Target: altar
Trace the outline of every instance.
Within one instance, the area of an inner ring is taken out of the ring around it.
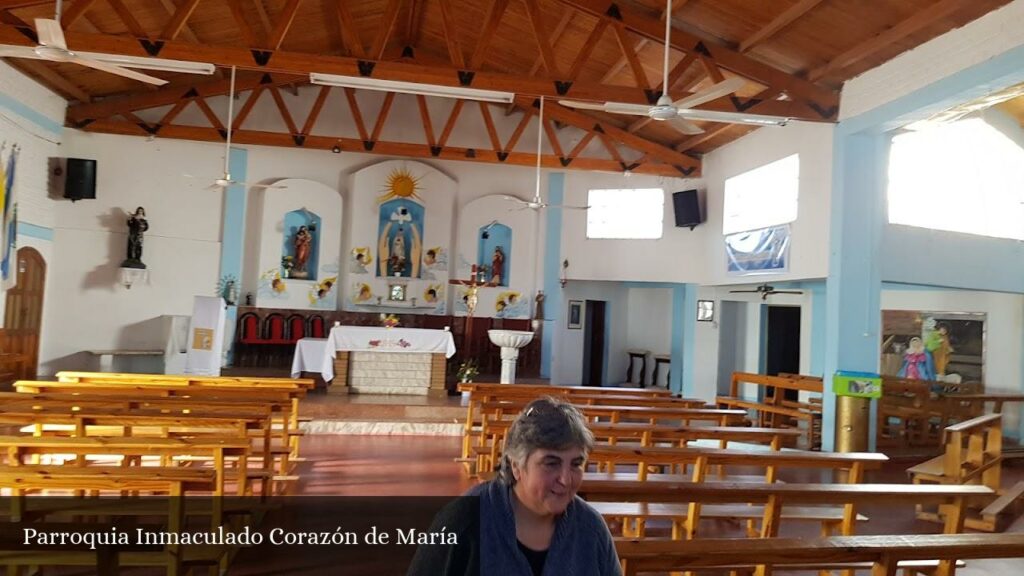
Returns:
[[[452,357],[456,350],[452,334],[446,330],[349,326],[334,326],[324,347],[321,371],[324,380],[333,380],[332,386],[343,387],[354,393],[424,395],[446,395],[445,383],[446,359]]]

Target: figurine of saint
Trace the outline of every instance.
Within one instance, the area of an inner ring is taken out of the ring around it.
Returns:
[[[146,269],[146,265],[141,260],[143,245],[143,233],[148,230],[148,222],[147,222],[144,208],[140,206],[136,210],[134,214],[130,214],[127,223],[129,230],[127,248],[127,259],[122,263],[122,267]]]
[[[502,279],[505,256],[500,246],[496,246],[493,253],[490,274],[490,283],[493,285],[498,285],[502,284]]]
[[[539,290],[535,298],[535,307],[534,318],[540,320],[544,320],[544,302],[545,296],[542,290]]]
[[[305,272],[307,262],[310,255],[312,237],[306,225],[300,226],[294,237],[295,259],[295,270],[301,272]]]

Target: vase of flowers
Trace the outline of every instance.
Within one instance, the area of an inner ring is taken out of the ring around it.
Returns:
[[[293,256],[288,255],[283,257],[281,263],[283,271],[282,277],[286,278],[290,278],[291,272],[295,265],[295,261]]]
[[[393,328],[399,324],[399,319],[396,315],[392,314],[387,314],[381,313],[379,317],[382,326],[386,328]]]
[[[476,361],[473,358],[462,362],[457,370],[456,377],[460,383],[471,383],[473,380],[479,373]]]

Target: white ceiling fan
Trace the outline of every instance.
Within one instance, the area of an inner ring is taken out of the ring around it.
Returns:
[[[232,179],[229,169],[229,164],[233,119],[233,114],[234,94],[236,74],[236,67],[232,65],[228,99],[228,111],[226,127],[226,137],[224,159],[224,167],[223,176],[215,180],[212,185],[207,188],[211,190],[224,189],[230,186],[234,186],[238,185],[250,188],[271,189],[284,189],[288,187],[282,185],[264,184],[236,181]]]
[[[504,195],[503,198],[520,204],[519,210],[527,209],[539,210],[545,208],[561,208],[585,210],[591,208],[587,206],[555,205],[543,202],[540,191],[541,187],[542,134],[544,129],[544,98],[542,95],[539,106],[536,165],[535,193],[532,199],[526,200],[513,196],[508,195]]]
[[[597,110],[611,113],[641,116],[647,116],[656,121],[666,121],[676,129],[685,134],[699,134],[705,131],[690,120],[769,126],[773,125],[777,126],[784,125],[792,119],[787,117],[762,115],[694,109],[694,107],[737,91],[745,85],[746,81],[738,77],[726,79],[694,94],[673,102],[668,93],[668,73],[671,25],[672,1],[667,0],[663,68],[662,94],[654,106],[628,103],[606,102],[602,104],[563,100],[558,102],[563,105],[574,108]]]
[[[166,85],[166,80],[129,69],[137,68],[184,73],[213,74],[215,68],[213,64],[191,62],[154,58],[145,58],[85,52],[69,51],[60,22],[62,1],[57,0],[55,19],[34,19],[39,43],[36,47],[9,45],[0,45],[0,57],[28,58],[56,62],[77,64],[132,79],[156,85]]]

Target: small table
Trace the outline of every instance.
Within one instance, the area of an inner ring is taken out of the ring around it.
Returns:
[[[324,365],[324,357],[327,344],[327,338],[302,338],[297,341],[290,374],[292,378],[300,378],[302,372],[309,372],[322,373]]]
[[[116,356],[164,356],[164,350],[131,350],[117,349],[115,350],[87,350],[88,353],[98,357],[100,362],[99,371],[109,373],[113,372],[113,358]]]

